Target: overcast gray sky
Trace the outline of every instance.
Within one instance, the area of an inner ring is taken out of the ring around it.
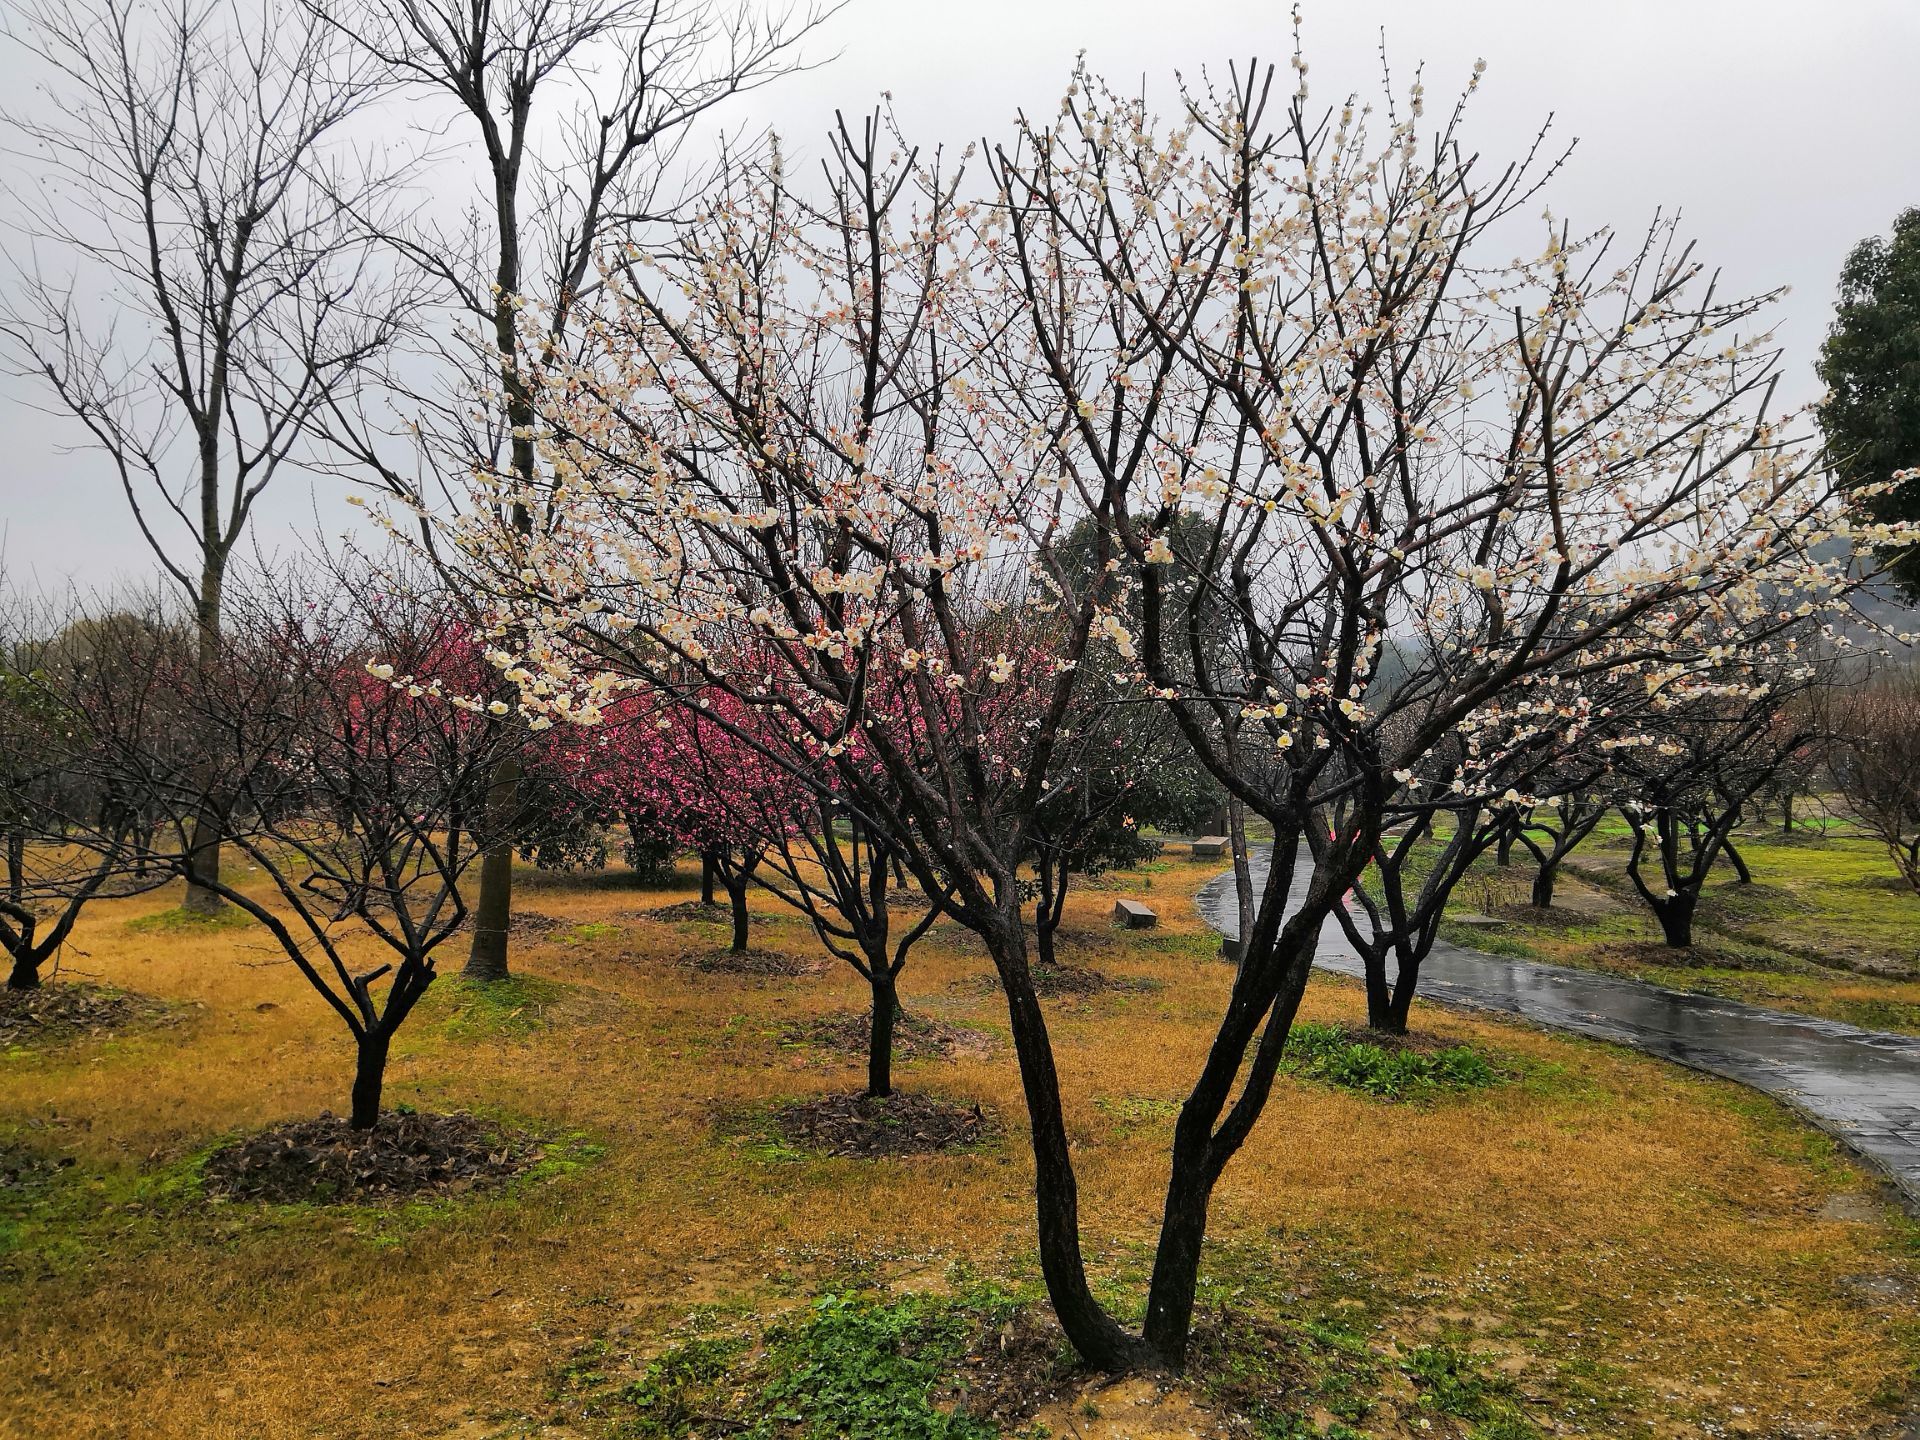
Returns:
[[[1811,367],[1846,250],[1920,198],[1920,0],[1432,0],[1307,0],[1304,32],[1316,98],[1331,102],[1350,89],[1376,94],[1381,29],[1400,83],[1424,60],[1432,104],[1455,92],[1480,56],[1489,63],[1468,136],[1492,160],[1520,151],[1550,111],[1558,135],[1581,143],[1548,198],[1576,230],[1606,223],[1639,230],[1658,207],[1681,210],[1703,258],[1724,268],[1727,285],[1746,291],[1790,285],[1778,323],[1790,404],[1816,392]],[[908,134],[931,142],[1003,135],[1014,110],[1052,111],[1079,50],[1107,77],[1171,98],[1174,74],[1253,55],[1284,61],[1291,47],[1288,6],[1268,0],[956,0],[851,0],[813,46],[829,63],[751,97],[733,119],[777,127],[793,152],[814,153],[836,107],[858,112],[889,90]],[[102,457],[82,449],[74,424],[30,407],[42,398],[17,382],[0,381],[0,556],[18,578],[105,584],[143,579],[155,571]],[[350,523],[330,481],[316,494],[296,475],[256,518],[260,539],[270,549],[321,511],[331,531]],[[18,94],[18,58],[0,52],[0,93]]]

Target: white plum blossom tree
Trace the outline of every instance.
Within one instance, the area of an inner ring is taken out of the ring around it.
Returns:
[[[1298,55],[1295,91],[1260,66],[1182,92],[1171,122],[1080,72],[1057,114],[988,152],[981,198],[877,123],[839,134],[821,200],[804,202],[779,166],[735,171],[673,248],[612,256],[582,356],[530,377],[547,465],[535,476],[490,473],[448,537],[492,608],[494,659],[534,713],[586,725],[633,687],[687,702],[717,686],[768,716],[750,740],[797,775],[821,775],[985,943],[1003,983],[1032,1126],[1041,1266],[1067,1336],[1090,1362],[1111,1368],[1184,1362],[1212,1188],[1264,1110],[1325,917],[1375,850],[1388,815],[1472,801],[1525,804],[1510,776],[1560,747],[1619,730],[1616,696],[1722,685],[1753,646],[1819,622],[1850,584],[1827,540],[1904,538],[1858,522],[1769,408],[1776,365],[1756,299],[1725,300],[1664,219],[1637,245],[1549,219],[1529,258],[1505,259],[1552,165],[1536,156],[1491,171],[1464,147],[1464,104],[1430,126],[1418,82],[1383,107],[1312,108]],[[1035,809],[1076,755],[1078,675],[1095,664],[1112,671],[1112,704],[1161,704],[1229,795],[1273,826],[1275,857],[1213,1044],[1178,1119],[1144,1331],[1131,1334],[1091,1293],[1080,1250],[1077,1193],[1047,1029],[1029,974],[1019,868],[1033,857]],[[523,502],[551,520],[535,535],[494,519]],[[1060,544],[1077,525],[1095,535],[1092,555],[1065,566]],[[1031,699],[1010,725],[1001,698],[1014,686]],[[1287,909],[1298,866],[1308,865],[1303,904]]]

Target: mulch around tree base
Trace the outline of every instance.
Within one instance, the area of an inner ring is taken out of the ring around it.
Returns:
[[[0,989],[0,1047],[40,1043],[58,1043],[82,1037],[107,1035],[136,1026],[154,1024],[166,1017],[169,1008],[159,999],[118,989],[79,982],[52,981],[32,990]]]
[[[977,1144],[1000,1133],[995,1116],[978,1104],[951,1102],[918,1093],[898,1093],[881,1099],[858,1093],[821,1096],[789,1105],[776,1112],[775,1121],[783,1137],[794,1145],[838,1156],[859,1158],[934,1153]]]
[[[1090,967],[1068,963],[1046,966],[1035,963],[1030,968],[1036,993],[1043,997],[1082,997],[1111,992],[1146,992],[1159,987],[1150,979],[1115,977]],[[998,991],[1001,985],[997,973],[989,973],[978,982],[985,990]]]
[[[1734,952],[1703,943],[1684,948],[1670,947],[1659,941],[1635,942],[1622,941],[1594,946],[1590,955],[1605,968],[1620,968],[1650,965],[1678,968],[1715,968],[1739,970],[1765,970],[1774,967]]]
[[[752,948],[738,952],[723,948],[683,956],[682,964],[703,973],[771,977],[794,977],[818,974],[826,968],[826,961],[817,958],[807,959],[779,952]]]
[[[467,1113],[425,1114],[388,1111],[371,1131],[353,1131],[345,1118],[324,1114],[316,1119],[283,1124],[218,1149],[207,1158],[202,1171],[206,1193],[219,1198],[270,1203],[364,1203],[426,1194],[456,1194],[496,1185],[526,1171],[544,1157],[537,1139],[504,1131],[498,1125]]]
[[[893,1052],[896,1059],[952,1059],[959,1055],[984,1056],[994,1053],[998,1047],[993,1035],[932,1019],[911,1010],[899,1015],[894,1026]],[[848,1058],[864,1059],[869,1047],[871,1019],[869,1011],[846,1011],[824,1016],[789,1028],[786,1033],[787,1043],[816,1046]]]
[[[10,1191],[25,1191],[47,1181],[76,1164],[76,1158],[71,1156],[50,1157],[0,1145],[0,1195]]]
[[[732,925],[732,912],[730,906],[719,904],[709,905],[697,899],[691,899],[649,910],[633,912],[638,917],[670,922],[693,921]],[[749,926],[764,923],[764,918],[749,913]]]

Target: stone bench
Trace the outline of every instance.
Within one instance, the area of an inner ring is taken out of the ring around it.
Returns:
[[[1112,913],[1113,921],[1128,929],[1143,929],[1154,928],[1157,924],[1157,915],[1151,908],[1135,900],[1121,899],[1116,901]]]
[[[1196,858],[1219,858],[1226,854],[1229,846],[1229,838],[1220,836],[1203,836],[1193,839],[1191,846],[1191,854]]]
[[[1445,917],[1448,922],[1472,929],[1495,930],[1507,927],[1509,922],[1503,919],[1472,912],[1451,914]]]

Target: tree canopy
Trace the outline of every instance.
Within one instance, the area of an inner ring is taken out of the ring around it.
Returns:
[[[1860,242],[1850,253],[1841,271],[1837,311],[1815,368],[1830,392],[1818,412],[1833,463],[1849,487],[1890,482],[1897,473],[1920,467],[1920,208],[1910,208],[1897,217],[1890,237],[1874,235]],[[1920,480],[1907,479],[1873,500],[1877,517],[1888,520],[1920,518]],[[1910,555],[1892,565],[1892,573],[1908,594],[1920,597],[1920,558]]]

